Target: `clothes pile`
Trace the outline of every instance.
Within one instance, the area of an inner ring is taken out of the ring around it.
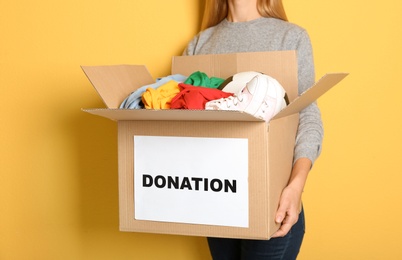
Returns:
[[[277,80],[269,76],[262,73],[251,71],[238,73],[226,79],[214,77],[210,77],[204,72],[196,71],[188,77],[179,74],[171,75],[157,79],[155,83],[141,87],[129,95],[120,105],[121,109],[195,109],[208,110],[226,110],[241,111],[250,114],[267,122],[281,110],[289,104],[286,92]]]

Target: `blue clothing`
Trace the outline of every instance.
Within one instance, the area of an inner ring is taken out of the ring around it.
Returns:
[[[298,222],[294,225],[286,236],[278,238],[272,238],[269,240],[256,240],[238,239],[216,238],[208,238],[208,244],[213,260],[295,260],[300,250],[305,231],[304,211],[302,210],[299,216]]]

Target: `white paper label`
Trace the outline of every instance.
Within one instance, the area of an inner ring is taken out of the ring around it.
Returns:
[[[209,138],[187,137],[139,136],[134,136],[134,197],[135,219],[168,222],[241,227],[248,227],[249,223],[248,196],[248,139],[236,138]]]

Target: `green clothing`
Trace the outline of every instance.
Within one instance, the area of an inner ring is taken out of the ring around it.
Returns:
[[[225,80],[220,78],[214,77],[209,77],[203,72],[197,71],[193,73],[185,80],[185,82],[183,83],[195,86],[200,86],[204,87],[217,89],[224,81]]]

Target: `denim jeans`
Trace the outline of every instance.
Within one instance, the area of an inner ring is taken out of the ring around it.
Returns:
[[[272,238],[269,240],[254,240],[238,239],[216,238],[208,238],[208,244],[213,260],[291,260],[296,259],[300,249],[304,235],[305,229],[304,211],[302,210],[299,216],[298,222],[294,225],[286,236],[278,238]]]

